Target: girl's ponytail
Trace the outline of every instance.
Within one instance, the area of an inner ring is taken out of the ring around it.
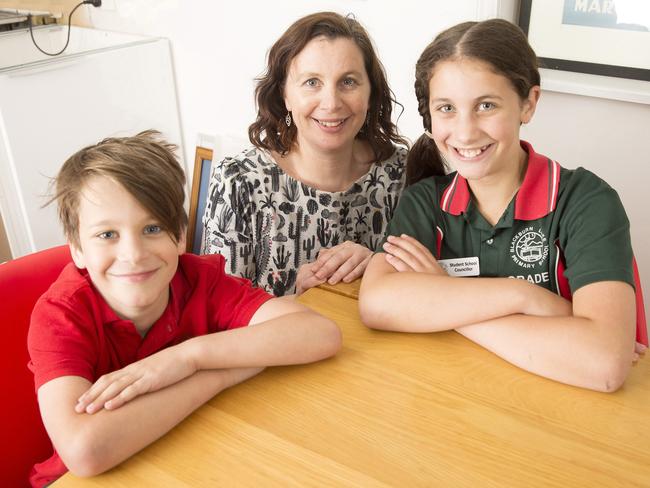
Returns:
[[[446,165],[439,152],[433,140],[427,135],[423,134],[417,140],[410,150],[408,155],[406,167],[406,185],[409,186],[425,178],[432,176],[438,176],[446,174]]]

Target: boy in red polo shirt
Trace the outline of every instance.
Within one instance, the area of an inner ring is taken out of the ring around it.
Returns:
[[[244,280],[224,274],[224,259],[219,255],[197,256],[184,253],[187,216],[183,208],[185,176],[173,153],[174,147],[158,139],[158,133],[149,130],[132,137],[108,139],[80,151],[65,162],[57,178],[55,197],[73,260],[35,306],[27,342],[43,422],[56,450],[51,458],[35,466],[30,479],[35,487],[50,483],[69,470],[80,476],[93,476],[116,465],[166,433],[215,394],[260,372],[265,366],[308,363],[334,355],[341,345],[340,332],[334,323],[288,298],[275,298]]]

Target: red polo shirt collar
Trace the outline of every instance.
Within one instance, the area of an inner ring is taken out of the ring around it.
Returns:
[[[520,141],[521,146],[528,154],[528,164],[523,182],[515,198],[514,218],[518,220],[534,220],[544,217],[554,210],[557,202],[560,174],[560,165],[546,157],[536,153],[528,142]],[[453,215],[460,215],[466,211],[472,196],[467,181],[457,172],[455,177],[443,192],[440,203],[442,210]]]
[[[174,336],[179,320],[181,307],[180,303],[184,277],[180,273],[176,273],[170,282],[170,292],[168,304],[160,318],[154,322],[144,337],[140,336],[133,322],[120,318],[104,299],[98,291],[96,291],[97,299],[101,312],[103,323],[110,327],[124,329],[122,338],[124,342],[123,347],[132,355],[132,362],[141,359],[167,346],[170,341]],[[78,271],[87,277],[87,270],[83,269]],[[91,287],[95,288],[91,281],[87,278]]]

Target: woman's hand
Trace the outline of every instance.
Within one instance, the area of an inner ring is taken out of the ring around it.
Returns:
[[[386,243],[384,243],[383,248],[386,253],[385,257],[387,262],[393,266],[398,272],[419,272],[440,275],[448,275],[428,249],[417,240],[403,233],[401,236],[389,236]]]
[[[121,369],[102,376],[79,398],[75,411],[79,413],[85,412],[92,414],[104,408],[108,410],[116,409],[140,395],[162,389],[194,374],[196,370],[192,362],[183,352],[183,343],[162,350],[148,357],[133,363]]]
[[[333,285],[341,281],[348,283],[353,281],[362,276],[373,254],[369,249],[362,245],[350,241],[346,241],[338,245],[328,249],[322,249],[316,261],[311,264],[311,270],[315,277],[323,282],[326,281],[330,284]]]

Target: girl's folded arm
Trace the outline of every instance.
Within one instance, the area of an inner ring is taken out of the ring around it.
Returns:
[[[517,314],[459,328],[458,332],[512,363],[531,372],[565,383],[581,387],[608,392],[614,391],[622,385],[629,372],[634,356],[635,312],[634,290],[628,283],[608,281],[589,284],[577,290],[574,295],[572,315],[568,316],[534,316]]]
[[[456,278],[445,275],[420,272],[397,272],[386,260],[384,253],[377,253],[371,260],[366,270],[360,290],[359,303],[362,322],[370,328],[409,332],[430,332],[454,329],[458,327],[516,314],[555,315],[567,315],[571,310],[567,301],[540,287],[522,280],[507,278]]]

